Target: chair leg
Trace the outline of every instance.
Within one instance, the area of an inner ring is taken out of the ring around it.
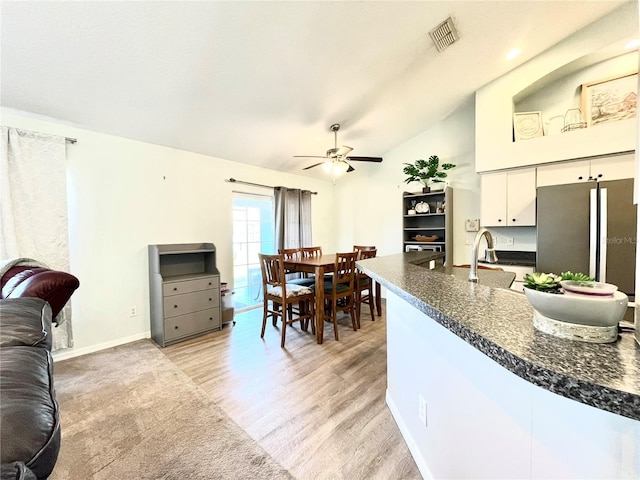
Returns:
[[[308,301],[308,308],[311,316],[310,319],[312,334],[316,336],[316,323],[317,319],[315,309],[314,311],[315,302],[311,301]]]
[[[333,324],[334,332],[334,337],[337,342],[339,339],[338,329],[337,316],[337,303],[336,299],[332,299],[332,305],[331,316]]]
[[[353,297],[347,299],[348,302],[350,302],[349,314],[350,314],[353,330],[356,332],[359,327],[359,320],[357,320],[357,316],[355,314],[356,306],[354,303],[354,297],[352,296]]]
[[[373,321],[375,321],[374,310],[374,295],[373,291],[372,284],[370,284],[369,292],[367,297],[370,311],[371,319]]]
[[[286,333],[286,329],[288,322],[287,316],[288,310],[288,309],[284,307],[284,303],[283,305],[282,312],[282,322],[281,343],[281,348],[284,348],[285,342]]]
[[[267,313],[268,305],[266,301],[263,307],[263,317],[261,333],[261,338],[264,338],[265,331],[267,318]]]
[[[360,294],[360,290],[356,290],[356,291],[352,293],[356,300],[355,299],[356,305],[356,324],[360,329],[360,298],[361,300]]]

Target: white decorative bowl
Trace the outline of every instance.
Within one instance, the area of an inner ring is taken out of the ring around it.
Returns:
[[[616,341],[618,333],[618,324],[625,314],[628,302],[628,298],[625,294],[618,291],[609,296],[597,296],[574,294],[553,294],[524,288],[525,295],[534,309],[534,327],[539,330],[562,338],[566,338],[594,343],[606,343]]]

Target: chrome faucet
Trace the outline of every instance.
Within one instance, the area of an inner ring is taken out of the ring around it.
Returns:
[[[485,251],[485,261],[492,264],[497,263],[498,258],[497,258],[494,247],[494,241],[492,235],[486,228],[482,228],[477,233],[473,243],[469,277],[469,281],[476,283],[478,282],[478,277],[477,273],[478,267],[478,254],[479,244],[482,237],[486,237],[487,243],[487,248]]]

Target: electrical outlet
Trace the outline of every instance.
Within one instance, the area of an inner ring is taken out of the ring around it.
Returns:
[[[129,315],[130,317],[134,317],[137,316],[137,307],[135,306],[131,306],[130,309]]]
[[[425,427],[427,426],[427,410],[426,401],[423,396],[419,393],[419,412],[418,412],[420,420]]]
[[[507,237],[506,240],[506,245],[511,246],[515,245],[514,244],[514,238],[512,237]]]

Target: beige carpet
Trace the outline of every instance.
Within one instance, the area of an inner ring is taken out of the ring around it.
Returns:
[[[287,479],[294,478],[273,459],[199,389],[189,378],[164,356],[150,340],[143,340],[100,352],[56,363],[54,369],[57,398],[61,408],[62,440],[58,461],[50,480],[101,479]]]

